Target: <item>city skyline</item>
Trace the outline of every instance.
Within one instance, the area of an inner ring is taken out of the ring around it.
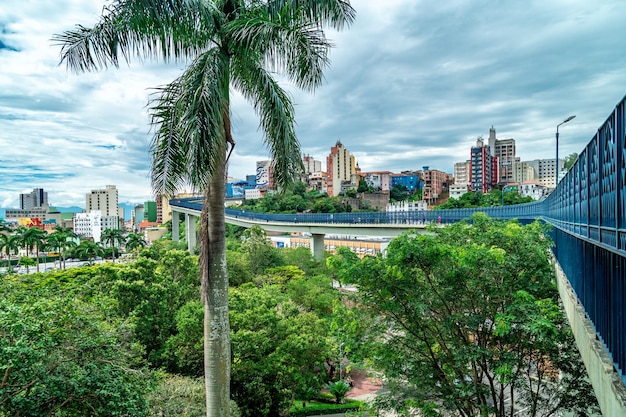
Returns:
[[[525,160],[554,158],[556,125],[572,114],[578,117],[560,129],[560,157],[581,151],[625,93],[618,88],[626,85],[626,55],[621,40],[626,32],[620,20],[626,13],[626,3],[615,0],[596,4],[584,1],[556,1],[502,4],[487,1],[431,3],[407,0],[351,1],[358,14],[354,26],[340,33],[326,32],[336,46],[330,53],[331,65],[326,71],[326,83],[314,93],[306,93],[287,86],[296,107],[297,132],[304,152],[322,161],[336,141],[341,139],[364,171],[399,171],[420,169],[424,166],[452,173],[454,163],[467,160],[478,135],[487,139],[491,125],[495,127],[498,139],[515,138],[518,156]],[[134,62],[122,68],[76,75],[58,66],[59,48],[50,42],[51,35],[73,28],[74,24],[94,25],[105,1],[93,0],[70,3],[66,8],[40,0],[26,3],[8,0],[0,10],[0,207],[19,207],[19,194],[41,186],[58,206],[82,205],[86,191],[115,183],[120,191],[120,202],[152,201],[149,177],[149,119],[146,110],[150,89],[167,83],[179,75],[185,63]],[[268,158],[253,110],[238,95],[234,95],[233,125],[237,146],[230,162],[230,176],[240,178],[255,171],[256,161]]]

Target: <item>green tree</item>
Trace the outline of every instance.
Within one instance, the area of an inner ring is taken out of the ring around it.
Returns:
[[[111,64],[117,66],[120,56],[129,59],[134,55],[139,58],[190,59],[191,63],[177,80],[162,88],[152,102],[152,114],[156,132],[151,146],[153,187],[158,194],[173,194],[181,184],[190,184],[204,193],[204,207],[200,223],[202,297],[205,305],[205,369],[207,389],[207,415],[224,416],[228,415],[230,349],[228,325],[228,282],[225,252],[224,200],[227,163],[235,144],[231,131],[230,88],[235,89],[250,101],[259,115],[274,166],[274,179],[279,187],[285,187],[301,169],[300,151],[294,128],[294,110],[288,95],[271,75],[273,71],[282,71],[298,87],[311,90],[322,83],[322,69],[328,64],[327,53],[331,46],[324,36],[324,26],[340,29],[354,19],[354,11],[346,0],[301,0],[289,2],[282,0],[248,1],[240,0],[184,1],[150,1],[129,0],[112,2],[94,28],[79,27],[54,38],[63,45],[62,60],[74,71],[96,70]]]
[[[248,269],[253,276],[263,274],[267,268],[281,266],[284,264],[279,249],[273,247],[265,231],[256,225],[244,231],[241,250],[245,252],[248,265]]]
[[[147,243],[141,234],[131,233],[127,236],[127,238],[125,243],[126,249],[131,251],[145,247]]]
[[[478,213],[468,223],[464,222],[433,230],[431,235],[407,234],[391,241],[386,257],[364,258],[354,272],[362,303],[387,320],[381,321],[381,343],[372,356],[390,381],[391,395],[381,398],[380,405],[405,410],[414,407],[431,412],[453,412],[460,415],[509,416],[523,411],[526,416],[548,416],[558,412],[570,411],[583,415],[597,407],[565,316],[558,308],[558,296],[548,255],[551,244],[539,222],[524,227],[516,222],[498,222]]]
[[[58,252],[59,250],[60,258],[63,261],[62,268],[65,268],[65,260],[67,257],[67,250],[71,248],[75,248],[77,245],[78,235],[74,233],[72,227],[65,227],[58,225],[54,228],[55,231],[52,236],[56,236],[53,241],[59,243]]]
[[[15,232],[22,247],[26,249],[27,255],[32,255],[34,250],[36,260],[37,272],[39,272],[39,251],[40,247],[44,245],[47,234],[42,230],[36,227],[32,227],[28,228],[23,226],[19,226]]]
[[[107,228],[102,232],[101,239],[103,242],[107,244],[107,247],[112,248],[112,252],[113,260],[115,260],[115,255],[117,251],[117,245],[121,245],[125,243],[126,240],[121,229],[113,229]]]
[[[26,272],[29,273],[30,266],[31,267],[36,265],[36,261],[30,257],[26,256],[22,256],[19,260],[19,265],[26,267]]]
[[[409,196],[409,192],[407,187],[401,184],[397,184],[397,185],[393,187],[390,191],[390,199],[393,201],[402,201],[407,200]]]
[[[101,257],[104,253],[104,248],[100,244],[90,240],[84,240],[76,247],[75,252],[78,257],[88,259],[89,264],[93,264],[96,257]]]
[[[564,169],[567,171],[572,167],[577,160],[578,158],[578,154],[574,152],[566,156],[564,160]]]
[[[33,290],[29,286],[13,297],[3,288],[0,303],[0,381],[0,416],[70,416],[93,415],[124,416],[147,416],[145,396],[151,384],[151,375],[135,365],[136,354],[131,351],[120,336],[129,332],[122,324],[105,320],[101,313],[89,306],[68,298],[33,296],[28,293]]]
[[[8,269],[12,271],[12,265],[11,263],[12,259],[12,255],[16,255],[18,252],[20,247],[18,237],[14,235],[9,235],[0,233],[0,251],[4,251],[7,258]]]
[[[309,389],[318,390],[322,387],[322,377],[317,370],[329,354],[330,347],[325,340],[326,328],[324,321],[312,312],[304,312],[284,294],[279,286],[268,285],[258,288],[248,284],[231,290],[231,318],[233,349],[233,373],[232,378],[233,398],[239,406],[243,416],[247,417],[284,415],[291,405],[294,398]]]

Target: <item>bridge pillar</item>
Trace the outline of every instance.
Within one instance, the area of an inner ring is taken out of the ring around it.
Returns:
[[[322,260],[324,256],[324,240],[325,234],[311,234],[310,244],[311,252],[316,260]]]
[[[197,244],[196,223],[196,217],[190,214],[185,214],[185,227],[187,242],[187,247],[189,252],[193,254],[195,248]]]
[[[172,210],[172,240],[175,241],[179,241],[180,237],[179,226],[179,212]]]

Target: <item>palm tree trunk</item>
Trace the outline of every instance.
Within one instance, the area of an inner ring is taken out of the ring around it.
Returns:
[[[226,163],[226,154],[214,173],[204,197],[204,206],[201,217],[200,238],[201,248],[200,258],[202,293],[204,305],[204,362],[207,416],[212,417],[229,417],[230,379],[231,360],[230,353],[230,331],[228,307],[228,277],[226,265],[225,225],[224,210]]]

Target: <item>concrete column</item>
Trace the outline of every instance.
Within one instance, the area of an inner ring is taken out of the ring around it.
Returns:
[[[180,237],[179,228],[179,212],[172,210],[172,240],[175,241],[179,241]]]
[[[188,251],[191,253],[194,253],[194,250],[197,244],[196,225],[196,217],[190,214],[185,214],[185,222]]]
[[[325,234],[311,234],[310,244],[311,252],[316,260],[322,260],[324,256],[324,240]]]

